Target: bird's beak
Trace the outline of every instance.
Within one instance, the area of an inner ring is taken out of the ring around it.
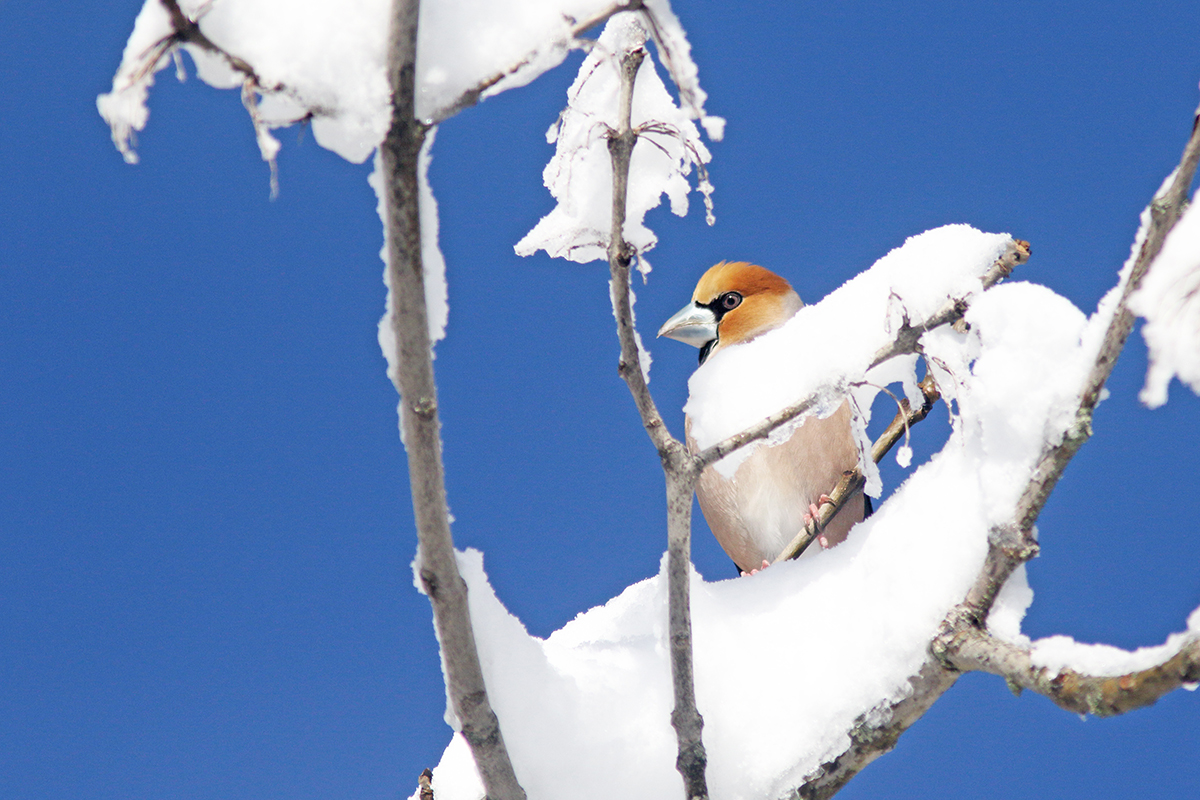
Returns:
[[[700,348],[717,338],[717,318],[713,311],[705,307],[690,303],[665,322],[658,332],[659,337],[665,336]]]

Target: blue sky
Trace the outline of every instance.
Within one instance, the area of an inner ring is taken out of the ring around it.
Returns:
[[[364,166],[349,165],[297,131],[281,131],[280,198],[268,201],[268,176],[237,95],[160,74],[136,168],[123,164],[95,110],[94,95],[107,89],[139,4],[8,3],[0,4],[5,123],[0,129],[4,213],[0,217],[0,414],[0,796],[15,798],[392,798],[405,796],[449,740],[428,603],[411,588],[412,520],[392,392],[374,336],[383,302],[379,225]],[[660,240],[637,309],[647,333],[680,307],[703,269],[721,258],[754,260],[789,277],[808,301],[822,296],[916,232],[958,221],[1031,240],[1034,256],[1018,277],[1045,283],[1090,312],[1126,257],[1140,210],[1179,157],[1200,92],[1200,5],[1193,3],[953,3],[732,4],[677,2],[714,113],[729,118],[726,140],[713,146],[717,226],[652,213]],[[542,136],[561,108],[579,56],[531,86],[490,100],[441,126],[431,168],[450,280],[450,333],[436,355],[455,542],[482,549],[499,598],[538,636],[656,571],[665,542],[661,471],[619,378],[605,267],[515,257],[511,247],[552,205],[540,172],[552,152]],[[1043,555],[1029,567],[1036,598],[1025,631],[1133,647],[1160,643],[1200,602],[1197,471],[1200,401],[1175,384],[1168,406],[1152,413],[1136,403],[1146,357],[1136,334],[1115,372],[1092,439],[1072,465],[1041,520]],[[1200,696],[1181,692],[1121,719],[1081,721],[1036,696],[1013,697],[998,678],[970,674],[843,797],[1103,798],[1187,796],[1200,781]],[[695,351],[675,342],[656,342],[652,389],[677,434]],[[694,560],[709,579],[731,576],[731,566],[698,520]],[[918,458],[940,447],[947,428],[939,417],[915,430]],[[890,489],[904,474],[894,465],[884,472]]]

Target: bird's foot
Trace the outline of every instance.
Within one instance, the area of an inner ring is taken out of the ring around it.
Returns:
[[[819,507],[828,504],[833,504],[833,500],[826,494],[822,493],[818,498],[817,503],[810,503],[808,511],[805,516],[806,527],[811,522],[819,518]],[[830,549],[831,545],[823,533],[816,538],[822,549]]]
[[[757,574],[761,571],[766,569],[770,566],[770,562],[764,559],[760,567],[753,569],[748,572],[743,571],[739,574],[743,577],[748,575],[752,576]]]

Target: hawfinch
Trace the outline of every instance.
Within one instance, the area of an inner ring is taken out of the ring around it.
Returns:
[[[711,467],[704,470],[695,489],[701,509],[718,542],[742,572],[752,572],[774,559],[803,527],[826,492],[830,492],[844,473],[858,464],[858,451],[852,436],[850,407],[846,402],[832,415],[824,419],[809,416],[787,441],[771,446],[761,443],[728,479]],[[700,348],[700,364],[716,352],[729,349],[728,358],[735,358],[738,346],[787,322],[804,304],[786,280],[764,268],[744,262],[720,263],[709,269],[699,280],[691,303],[667,321],[657,333]],[[832,547],[845,539],[850,527],[870,512],[864,495],[858,494],[823,531],[822,546]],[[686,425],[688,446],[696,452],[688,421]]]

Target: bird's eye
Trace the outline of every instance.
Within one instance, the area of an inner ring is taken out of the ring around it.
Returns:
[[[721,296],[720,301],[722,306],[725,311],[731,310],[737,307],[742,301],[742,295],[736,292],[727,292]]]

